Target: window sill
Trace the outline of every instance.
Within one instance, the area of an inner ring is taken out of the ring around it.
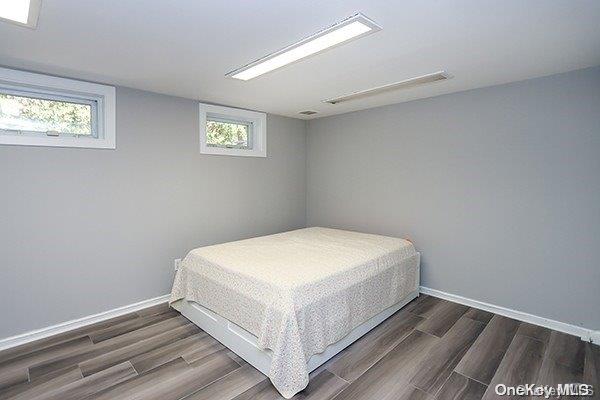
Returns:
[[[24,137],[4,135],[4,136],[0,135],[0,145],[38,146],[47,147],[66,147],[83,148],[106,149],[115,149],[116,145],[115,140],[91,138],[59,137]]]
[[[261,150],[229,148],[217,147],[206,146],[201,149],[201,154],[218,155],[238,156],[257,157],[266,157],[266,147]]]

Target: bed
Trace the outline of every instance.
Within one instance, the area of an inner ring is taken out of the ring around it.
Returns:
[[[189,252],[176,272],[170,303],[186,317],[270,378],[274,386],[286,399],[306,388],[309,378],[308,374],[418,296],[420,255],[409,241],[390,237],[334,229],[314,227],[195,249]]]

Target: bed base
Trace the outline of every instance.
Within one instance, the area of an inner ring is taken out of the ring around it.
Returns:
[[[173,303],[172,307],[178,310],[181,314],[261,372],[268,376],[270,371],[272,354],[271,350],[262,350],[257,345],[257,338],[246,330],[195,302],[183,299]],[[419,295],[419,289],[409,294],[401,301],[393,306],[386,309],[352,330],[349,334],[339,341],[328,346],[324,352],[313,355],[308,362],[308,368],[309,372],[313,371],[331,358],[387,319]]]

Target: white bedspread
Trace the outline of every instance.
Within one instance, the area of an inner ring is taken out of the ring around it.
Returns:
[[[308,228],[278,234],[194,249],[186,256],[176,274],[170,302],[184,298],[194,301],[228,319],[256,336],[259,347],[273,351],[270,375],[271,382],[284,397],[289,398],[306,387],[308,383],[307,361],[313,355],[323,352],[327,346],[340,340],[354,328],[385,309],[393,305],[418,288],[419,280],[418,274],[419,256],[411,243],[403,239],[324,228]]]

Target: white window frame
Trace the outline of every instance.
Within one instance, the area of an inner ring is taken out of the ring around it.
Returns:
[[[0,17],[0,21],[11,23],[20,26],[26,27],[34,30],[37,26],[40,8],[41,8],[41,0],[30,0],[28,14],[28,19],[25,23],[6,18]]]
[[[200,153],[205,154],[236,156],[267,157],[266,150],[266,113],[200,103],[199,106],[199,113],[200,131],[199,135],[200,145]],[[250,148],[226,147],[221,147],[209,146],[207,143],[207,120],[211,118],[251,125],[251,137],[249,137],[252,147]]]
[[[52,136],[17,134],[0,129],[0,145],[14,145],[108,149],[116,149],[116,92],[114,87],[110,86],[16,70],[0,68],[0,90],[11,91],[22,94],[27,93],[33,97],[58,100],[74,100],[83,104],[92,104],[92,129],[93,137],[78,135],[66,135]]]

